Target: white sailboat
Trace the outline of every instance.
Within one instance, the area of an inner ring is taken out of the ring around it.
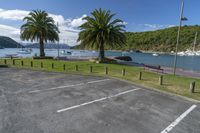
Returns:
[[[31,54],[31,51],[24,49],[17,51],[18,54]]]
[[[195,39],[193,45],[193,53],[195,53],[196,43],[197,45],[197,40],[198,32],[196,32],[195,37]]]
[[[192,51],[189,50],[185,53],[189,56],[193,56],[197,55],[195,51],[196,43],[197,45],[197,40],[198,32],[195,33],[195,38],[193,43],[193,47]]]
[[[154,53],[151,55],[155,56],[159,56],[159,54],[158,53]]]
[[[200,56],[200,51],[195,51],[196,46],[197,42],[197,40],[198,32],[195,33],[195,38],[192,46],[192,50],[190,49],[185,50],[187,51],[178,52],[177,54],[180,56]]]
[[[24,49],[22,45],[21,50],[17,51],[17,54],[31,54],[31,50],[25,49]]]

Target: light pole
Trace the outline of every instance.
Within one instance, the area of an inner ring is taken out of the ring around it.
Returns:
[[[58,50],[58,60],[59,58],[59,52],[60,54],[59,49],[59,40],[58,42],[58,48],[57,46]],[[57,27],[59,30],[59,25],[57,21]],[[58,32],[58,34],[59,34],[59,33]]]
[[[173,69],[174,76],[176,74],[176,70],[177,60],[177,55],[179,42],[180,38],[180,34],[182,23],[182,21],[186,21],[187,19],[187,18],[183,16],[184,6],[184,1],[182,1],[181,10],[180,18],[180,22],[178,30],[177,41],[175,54],[174,61],[174,71]]]

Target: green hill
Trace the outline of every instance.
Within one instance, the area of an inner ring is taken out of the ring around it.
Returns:
[[[125,47],[122,48],[126,50],[134,49],[148,51],[158,51],[167,52],[174,51],[175,49],[176,44],[177,40],[177,35],[178,27],[171,27],[173,28],[169,28],[155,31],[145,32],[136,33],[128,32],[126,33],[127,39],[127,43]],[[198,31],[199,35],[197,39],[197,47],[199,50],[200,46],[199,47],[200,40],[200,26],[184,26],[181,31],[180,38],[180,40],[179,51],[188,49],[189,48],[190,48],[194,41],[196,31],[197,33]]]
[[[126,32],[127,41],[126,45],[120,48],[117,47],[112,49],[113,50],[134,50],[153,51],[168,52],[173,51],[176,49],[175,48],[177,40],[177,35],[178,27],[170,27],[172,28],[168,28],[164,29],[155,31],[141,32]],[[199,35],[197,39],[197,49],[200,49],[200,30],[200,26],[183,26],[181,32],[180,36],[180,40],[179,51],[185,50],[189,48],[190,48],[194,41],[195,35],[196,31],[197,33],[198,31]],[[73,47],[75,48],[80,49],[83,47],[79,46]]]
[[[12,48],[23,47],[21,45],[12,39],[8,37],[2,36],[0,36],[0,47],[3,48]]]

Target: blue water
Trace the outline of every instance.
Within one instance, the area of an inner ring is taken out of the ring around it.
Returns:
[[[105,55],[108,56],[117,56],[126,55],[131,56],[134,62],[142,63],[150,65],[159,65],[169,67],[173,67],[174,56],[173,55],[163,54],[159,56],[156,57],[151,54],[152,53],[134,53],[136,52],[128,53],[116,52],[110,51],[106,51]],[[183,68],[181,69],[196,71],[200,71],[200,57],[196,56],[178,56],[177,65],[178,68]],[[86,57],[91,56],[95,57],[98,56],[98,52],[94,51],[82,50],[65,50],[67,51],[71,51],[72,53],[72,55],[70,56],[76,57]],[[0,49],[0,57],[5,57],[6,54],[16,54],[19,49]],[[52,56],[56,57],[58,54],[57,49],[46,49],[45,52],[47,56]],[[24,55],[20,55],[20,54],[17,56],[26,57],[31,57],[35,55],[35,54],[39,55],[39,49],[31,49],[34,51],[30,54]],[[60,54],[60,56],[64,56],[62,55]],[[62,51],[61,49],[60,51]],[[69,56],[71,55],[67,55]]]

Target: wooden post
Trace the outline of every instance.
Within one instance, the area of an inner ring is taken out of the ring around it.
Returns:
[[[24,66],[24,63],[22,59],[21,64],[21,66]]]
[[[139,77],[138,75],[139,80],[142,80],[142,72],[139,72]]]
[[[75,68],[76,71],[78,71],[78,65],[76,65]]]
[[[64,63],[63,65],[63,69],[65,72],[66,68],[66,65]]]
[[[125,68],[123,68],[122,71],[122,76],[125,76],[126,74]]]
[[[163,75],[160,75],[159,80],[159,85],[163,85]]]
[[[30,62],[31,67],[33,67],[33,61]]]
[[[54,64],[53,62],[51,66],[52,68],[53,70],[54,68]]]
[[[5,58],[4,62],[5,66],[7,64],[7,60]]]
[[[105,70],[105,74],[108,75],[108,67],[106,65]]]
[[[15,65],[15,59],[13,59],[13,65]]]
[[[90,66],[90,73],[94,72],[93,71],[93,66]]]
[[[43,62],[41,62],[41,68],[43,68]]]
[[[189,87],[190,93],[195,93],[195,81],[192,81],[190,84],[190,89]]]

